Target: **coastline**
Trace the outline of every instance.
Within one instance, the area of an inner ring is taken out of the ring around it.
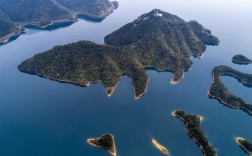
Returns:
[[[109,87],[103,86],[106,88],[107,96],[110,97],[111,97],[115,90],[115,89],[118,85],[121,78],[120,76],[120,78],[115,86],[111,87]],[[101,81],[101,80],[100,79],[100,81]]]
[[[245,65],[252,64],[252,60],[251,62],[244,62],[246,61],[242,62],[244,61],[240,61],[233,59],[232,58],[232,62],[238,64]]]
[[[204,156],[207,156],[205,150],[204,150],[202,145],[194,138],[188,130],[187,128],[188,124],[185,120],[185,119],[177,115],[176,116],[176,111],[178,110],[174,110],[171,114],[173,116],[180,119],[184,122],[186,127],[185,130],[187,134],[188,134],[190,138],[192,138],[195,142],[200,148]],[[202,122],[204,118],[201,116],[196,115],[198,116],[196,117],[199,117],[201,122]]]
[[[23,33],[25,33],[25,26],[31,25],[39,27],[40,29],[44,29],[55,24],[66,23],[74,23],[78,21],[78,19],[74,14],[72,19],[69,18],[57,20],[51,20],[49,24],[42,26],[38,24],[40,23],[34,22],[27,22],[17,23],[18,25],[18,30],[15,31],[5,36],[0,39],[0,44],[3,44],[8,42],[12,39],[11,38],[20,36]]]
[[[222,102],[220,103],[224,103],[223,104],[235,109],[240,109],[240,107],[236,107],[224,101],[219,97],[214,96],[210,93],[210,89],[208,92],[208,96],[212,98],[214,98],[220,101]]]
[[[252,155],[252,152],[251,152],[238,141],[240,140],[244,141],[245,139],[241,137],[235,137],[235,140],[238,145],[247,153],[250,155]]]
[[[111,1],[111,7],[104,13],[100,15],[96,15],[86,12],[79,12],[75,13],[75,16],[84,15],[92,18],[98,20],[102,20],[106,18],[106,17],[114,12],[114,10],[118,8],[119,7],[115,5],[117,4],[113,4],[117,2],[118,3],[117,1],[113,1],[112,3]]]
[[[146,84],[144,92],[138,95],[136,95],[135,90],[135,86],[133,83],[134,88],[135,100],[139,100],[142,96],[144,96],[148,89],[148,87],[149,77],[147,80],[147,84]]]
[[[174,80],[175,76],[170,82],[172,85],[176,85],[179,84],[184,77],[184,71],[182,76],[182,78],[181,76],[178,80]]]
[[[203,53],[196,58],[200,59],[203,59],[204,57]]]
[[[95,81],[89,81],[84,84],[82,84],[66,80],[62,80],[48,77],[44,75],[33,73],[31,73],[22,71],[20,72],[26,73],[32,75],[36,75],[43,78],[54,81],[62,83],[72,84],[77,86],[84,87],[89,87],[90,85],[90,83],[95,84],[103,81],[99,80]],[[102,83],[106,91],[108,97],[111,97],[114,92],[116,87],[118,86],[119,82],[122,77],[123,76],[121,76],[116,85],[112,87],[108,87],[106,86]],[[141,98],[147,91],[147,87],[148,83],[147,84],[144,92],[137,96],[135,93],[135,98],[137,100]],[[134,89],[135,87],[133,83]],[[147,83],[149,80],[148,78]],[[110,92],[108,91],[111,90]],[[135,88],[134,91],[135,92]]]
[[[152,144],[161,152],[165,155],[171,156],[170,152],[162,145],[155,140],[156,139],[152,138]]]
[[[99,146],[97,145],[91,142],[91,141],[97,139],[95,138],[89,138],[91,139],[87,139],[87,143],[92,146],[95,147],[97,147],[103,149],[107,151],[113,156],[117,156],[116,147],[115,145],[114,147],[114,151],[116,152],[111,152],[110,150],[103,148],[105,147]],[[114,141],[114,138],[112,135],[113,139]]]
[[[240,137],[235,137],[235,141],[240,145],[239,140],[246,140],[244,138]]]
[[[239,106],[234,106],[231,104],[225,101],[220,97],[215,96],[210,93],[211,86],[215,83],[216,79],[215,81],[215,76],[213,72],[212,75],[213,82],[210,87],[208,91],[208,96],[212,98],[216,99],[222,103],[222,104],[234,109],[239,109],[244,111],[251,115],[252,115],[252,112],[243,105]],[[251,84],[242,80],[240,77],[235,74],[227,72],[225,73],[220,74],[220,76],[218,78],[222,76],[230,76],[234,78],[238,81],[242,83],[244,86],[251,87]],[[245,105],[247,105],[246,103]]]
[[[100,15],[93,15],[89,13],[79,12],[81,13],[74,13],[72,17],[72,18],[59,19],[55,20],[51,20],[49,24],[42,26],[41,24],[40,26],[38,22],[23,22],[19,23],[17,22],[18,27],[19,28],[14,31],[6,35],[1,38],[0,39],[0,45],[8,43],[12,38],[17,37],[24,33],[25,33],[25,26],[31,25],[36,26],[41,29],[45,29],[50,26],[57,24],[66,23],[74,23],[78,21],[78,16],[80,15],[84,15],[90,17],[94,19],[101,20],[105,19],[106,17],[113,13],[116,8],[117,10],[117,6],[112,2],[111,3],[111,7],[104,13]]]
[[[25,33],[25,29],[24,29],[20,27],[18,29],[11,33],[7,35],[2,37],[1,39],[0,37],[0,45],[3,44],[7,43],[8,42],[13,38],[17,37],[24,33]]]

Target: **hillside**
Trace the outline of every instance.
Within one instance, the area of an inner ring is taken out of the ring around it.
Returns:
[[[157,70],[162,71],[169,70],[175,72],[174,83],[178,82],[183,76],[183,72],[187,70],[191,67],[192,63],[190,60],[190,56],[201,57],[203,52],[206,50],[206,45],[219,45],[219,40],[211,34],[211,32],[195,21],[187,22],[177,16],[156,9],[141,16],[137,19],[131,23],[127,24],[118,30],[112,33],[105,37],[105,43],[109,45],[118,46],[124,46],[129,47],[133,51],[137,51],[138,58],[142,65],[148,68],[148,66],[155,67]]]
[[[107,16],[113,12],[113,10],[117,8],[118,6],[118,2],[114,1],[112,3],[107,0],[98,0],[100,1],[92,0],[75,0],[75,3],[72,3],[72,0],[58,0],[59,3],[69,9],[74,13],[86,15],[97,19],[103,19]],[[86,5],[83,5],[84,4]]]
[[[94,43],[86,41],[82,41],[62,46],[58,46],[46,52],[36,55],[32,58],[25,61],[19,65],[19,70],[27,73],[39,75],[54,80],[86,86],[91,82],[96,82],[101,81],[107,90],[109,96],[112,94],[122,75],[126,75],[132,79],[135,90],[135,98],[138,99],[145,93],[147,89],[148,77],[145,71],[145,67],[152,67],[160,71],[172,71],[175,75],[171,82],[175,84],[179,82],[183,77],[184,71],[189,69],[193,63],[189,60],[191,55],[197,56],[203,52],[206,48],[204,41],[204,37],[213,38],[212,44],[218,44],[219,40],[210,34],[200,30],[198,32],[202,31],[201,37],[197,37],[190,25],[178,17],[158,10],[159,12],[164,14],[164,16],[156,16],[157,10],[154,10],[125,26],[104,38],[107,45],[98,45]],[[144,21],[145,16],[150,18]],[[177,28],[179,22],[181,29]],[[135,25],[139,22],[139,26]]]
[[[0,31],[1,29],[0,34],[0,38],[4,37],[4,36],[8,35],[8,33],[16,30],[17,28],[15,24],[13,24],[15,23],[11,21],[7,15],[0,10]]]
[[[1,22],[0,33],[1,31],[0,38],[0,43],[3,42],[14,36],[14,35],[7,36],[7,35],[20,30],[26,25],[35,25],[39,27],[44,28],[55,23],[63,23],[68,22],[72,23],[77,21],[77,14],[83,14],[92,17],[92,18],[103,19],[113,12],[113,10],[119,5],[115,2],[111,2],[107,0],[94,1],[92,0],[42,0],[44,1],[38,0],[0,0],[0,10],[2,10],[0,13],[0,20],[5,22]],[[15,34],[16,35],[20,34]]]

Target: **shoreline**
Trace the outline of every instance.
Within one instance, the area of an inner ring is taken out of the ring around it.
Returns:
[[[244,60],[244,62],[233,59],[232,58],[232,62],[238,64],[245,65],[252,64],[252,60],[251,62],[245,62]]]
[[[162,145],[159,143],[153,138],[152,139],[152,144],[161,152],[165,155],[171,156],[169,155],[171,155],[169,151]]]
[[[234,109],[240,109],[240,107],[236,107],[222,100],[222,98],[215,96],[214,96],[210,93],[210,89],[208,92],[208,96],[212,98],[214,98],[221,101],[222,104],[223,102],[223,104],[228,106]]]
[[[123,77],[120,77],[120,78],[115,86],[111,87],[109,87],[103,86],[106,88],[107,96],[110,97],[111,97],[119,83],[121,78]],[[101,83],[101,80],[100,81]]]
[[[212,98],[216,99],[221,103],[224,105],[225,105],[231,108],[236,109],[242,110],[246,112],[251,115],[252,113],[250,110],[245,107],[244,108],[244,104],[240,106],[234,106],[225,101],[220,97],[215,96],[210,93],[210,90],[212,86],[215,83],[216,79],[215,81],[215,77],[214,73],[212,73],[212,77],[213,81],[208,91],[208,96]],[[243,84],[243,85],[247,87],[251,87],[251,84],[242,80],[240,77],[235,74],[228,72],[224,73],[220,74],[221,75],[217,78],[220,78],[222,76],[229,76],[234,78],[239,82]],[[245,103],[245,105],[249,105],[247,104]],[[230,94],[229,91],[228,93]]]
[[[135,85],[133,83],[134,88],[135,100],[139,100],[142,96],[144,96],[148,89],[148,85],[149,79],[148,77],[147,82],[144,92],[137,96],[135,92]]]
[[[175,114],[178,110],[174,110],[171,114],[173,116],[180,119],[184,122],[186,127],[185,130],[187,134],[188,134],[190,138],[192,138],[195,142],[200,148],[204,156],[207,156],[205,150],[204,150],[202,145],[194,138],[188,130],[187,128],[188,124],[185,120],[185,119]],[[204,118],[203,117],[203,116],[196,115],[198,116],[196,117],[199,117],[201,122],[202,122]],[[202,120],[201,118],[202,116]]]
[[[240,137],[235,137],[235,141],[240,145],[239,140],[246,140],[244,138]]]
[[[184,75],[184,71],[182,77],[181,76],[178,80],[174,80],[175,76],[170,82],[172,85],[176,85],[179,84],[184,77],[185,73]]]
[[[68,18],[53,20],[51,20],[49,24],[42,26],[37,22],[20,22],[22,23],[16,22],[16,23],[18,26],[18,28],[14,31],[6,35],[1,38],[0,39],[0,45],[8,43],[12,38],[17,37],[24,33],[25,33],[25,26],[27,26],[31,25],[36,26],[41,29],[45,29],[50,26],[57,24],[70,23],[74,23],[79,21],[79,15],[84,15],[97,20],[102,20],[106,18],[108,16],[114,12],[117,8],[113,2],[111,2],[111,6],[108,10],[108,11],[100,15],[97,15],[97,16],[87,13],[82,12],[76,13],[73,14],[72,18]]]
[[[66,23],[74,23],[78,21],[78,19],[74,14],[72,19],[69,18],[57,20],[51,20],[50,23],[44,26],[39,25],[39,23],[33,22],[28,22],[16,23],[19,25],[17,30],[5,36],[0,39],[0,44],[4,44],[9,42],[11,39],[11,38],[20,36],[21,34],[26,32],[25,27],[26,26],[30,26],[28,25],[35,26],[36,26],[41,29],[45,29],[50,26],[57,24]]]
[[[13,38],[17,37],[26,32],[24,28],[19,27],[18,29],[11,33],[6,35],[7,36],[2,36],[4,37],[0,38],[0,46],[2,44],[6,44],[7,43]]]
[[[241,141],[247,140],[241,137],[235,137],[235,140],[236,142],[242,149],[243,150],[250,155],[252,155],[252,152],[251,152],[239,142],[239,140],[243,140]]]
[[[184,122],[185,120],[179,116],[176,115],[176,111],[177,111],[179,110],[175,110],[171,112],[171,114],[174,118],[175,117],[182,119]],[[196,116],[199,117],[201,122],[203,122],[204,118],[203,116],[199,115]]]
[[[101,80],[93,81],[88,81],[87,83],[83,84],[78,83],[66,80],[62,80],[48,77],[44,75],[33,73],[26,72],[24,71],[20,71],[19,69],[20,72],[25,73],[32,75],[34,75],[50,80],[55,81],[61,83],[71,84],[82,87],[89,87],[91,82],[93,84],[100,83],[101,81],[101,83],[104,87],[106,91],[107,96],[110,97],[112,96],[122,77],[122,75],[120,78],[117,83],[114,87],[108,87],[103,84]],[[144,92],[137,96],[135,94],[135,99],[137,100],[141,98],[147,91],[147,87],[148,83],[146,86],[145,92]],[[111,90],[111,91],[109,94],[108,91],[110,88]],[[134,89],[135,87],[133,83]],[[149,82],[149,79],[148,80]]]
[[[203,53],[196,58],[200,59],[203,59],[204,57]]]
[[[89,138],[91,139],[87,139],[87,143],[92,146],[95,147],[97,147],[101,149],[105,150],[111,154],[113,156],[117,156],[116,147],[115,145],[114,148],[115,152],[111,152],[110,150],[106,149],[103,147],[95,144],[90,141],[95,140],[97,139],[95,138]],[[114,141],[114,138],[112,135],[113,139]]]

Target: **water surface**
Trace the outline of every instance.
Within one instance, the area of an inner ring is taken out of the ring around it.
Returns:
[[[27,32],[8,44],[0,46],[0,155],[7,156],[96,156],[109,155],[104,151],[86,145],[86,139],[90,137],[97,137],[105,133],[113,133],[116,140],[118,155],[123,156],[157,156],[162,155],[151,143],[151,137],[155,138],[175,156],[189,155],[198,156],[202,155],[201,151],[185,132],[184,125],[179,119],[174,118],[169,114],[175,109],[181,109],[188,113],[195,113],[205,117],[202,126],[211,144],[216,148],[219,156],[243,156],[247,155],[235,144],[234,137],[241,136],[252,141],[252,117],[241,111],[228,108],[220,104],[217,100],[211,99],[207,96],[207,91],[212,82],[211,73],[213,67],[223,64],[244,72],[252,73],[251,65],[245,66],[234,65],[231,61],[233,55],[240,53],[252,59],[252,33],[251,29],[252,3],[248,0],[232,1],[204,0],[190,0],[186,1],[180,0],[173,1],[169,0],[149,0],[127,1],[119,0],[120,6],[112,15],[100,22],[94,22],[81,19],[76,23],[55,29],[41,30],[27,28]],[[208,47],[203,59],[193,59],[193,69],[186,73],[184,78],[179,85],[174,86],[169,83],[173,76],[171,73],[160,73],[149,70],[147,72],[150,78],[147,94],[140,100],[134,100],[132,81],[128,77],[123,77],[113,96],[109,98],[106,95],[105,90],[101,84],[91,85],[88,89],[68,84],[60,83],[35,76],[21,73],[17,69],[17,65],[25,59],[29,58],[38,53],[49,49],[54,46],[84,40],[89,40],[103,45],[103,37],[154,8],[158,8],[177,15],[186,20],[196,20],[211,30],[213,34],[219,37],[222,45],[215,47]],[[232,78],[222,77],[223,81],[232,93],[239,95],[248,102],[252,102],[251,95],[251,88],[244,87]]]

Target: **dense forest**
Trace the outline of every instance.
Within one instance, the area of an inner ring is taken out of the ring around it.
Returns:
[[[215,156],[217,155],[215,150],[214,150],[213,146],[210,145],[201,127],[201,122],[200,117],[199,117],[195,115],[188,115],[186,114],[182,111],[179,110],[174,112],[175,113],[174,115],[179,118],[183,120],[184,121],[186,125],[187,133],[188,133],[190,137],[192,137],[201,148],[201,149],[205,156]]]
[[[192,55],[196,57],[201,54],[206,48],[205,42],[212,40],[211,44],[215,45],[219,43],[218,39],[210,34],[210,31],[199,24],[198,32],[194,33],[196,30],[195,25],[193,29],[191,25],[174,15],[156,9],[140,17],[131,23],[124,26],[106,37],[105,38],[106,45],[98,45],[94,43],[86,41],[82,41],[62,46],[58,46],[46,52],[36,55],[32,58],[25,61],[18,66],[20,71],[43,76],[52,79],[60,81],[78,84],[86,87],[91,82],[96,82],[100,81],[107,89],[109,95],[112,93],[122,75],[132,78],[135,89],[135,94],[136,98],[141,97],[146,91],[147,87],[148,77],[145,71],[145,67],[153,67],[160,71],[172,71],[175,75],[172,81],[176,83],[182,79],[184,72],[190,68],[192,64],[190,58]],[[163,16],[157,16],[157,12]],[[205,35],[206,40],[203,39]]]
[[[17,28],[17,27],[10,19],[5,13],[0,10],[0,38],[9,34],[9,32],[12,32],[16,30]]]
[[[246,64],[244,65],[251,64],[252,62],[252,60],[251,60],[245,56],[240,54],[237,54],[239,55],[235,55],[232,59],[232,62],[238,64]]]
[[[220,78],[222,76],[230,76],[236,79],[244,85],[250,87],[252,86],[252,74],[249,74],[243,73],[233,69],[232,68],[227,66],[221,65],[222,66],[215,67],[212,72],[214,82],[213,83],[209,90],[209,96],[215,98],[219,100],[224,104],[230,107],[243,110],[249,114],[252,114],[252,105],[248,104],[242,99],[230,93],[229,92],[228,90],[221,81]]]
[[[0,42],[3,42],[9,38],[1,39],[7,35],[19,30],[23,28],[23,26],[31,24],[36,25],[40,27],[45,27],[49,25],[54,23],[69,22],[73,22],[77,21],[77,15],[82,14],[98,19],[103,19],[107,16],[112,13],[114,9],[118,7],[118,2],[111,2],[108,0],[58,0],[7,0],[9,1],[4,0],[0,0],[0,38]]]
[[[90,143],[96,146],[104,149],[108,151],[113,155],[115,156],[116,154],[116,150],[115,143],[113,135],[109,134],[106,134],[102,136],[102,137],[94,139],[88,139],[88,143]]]

